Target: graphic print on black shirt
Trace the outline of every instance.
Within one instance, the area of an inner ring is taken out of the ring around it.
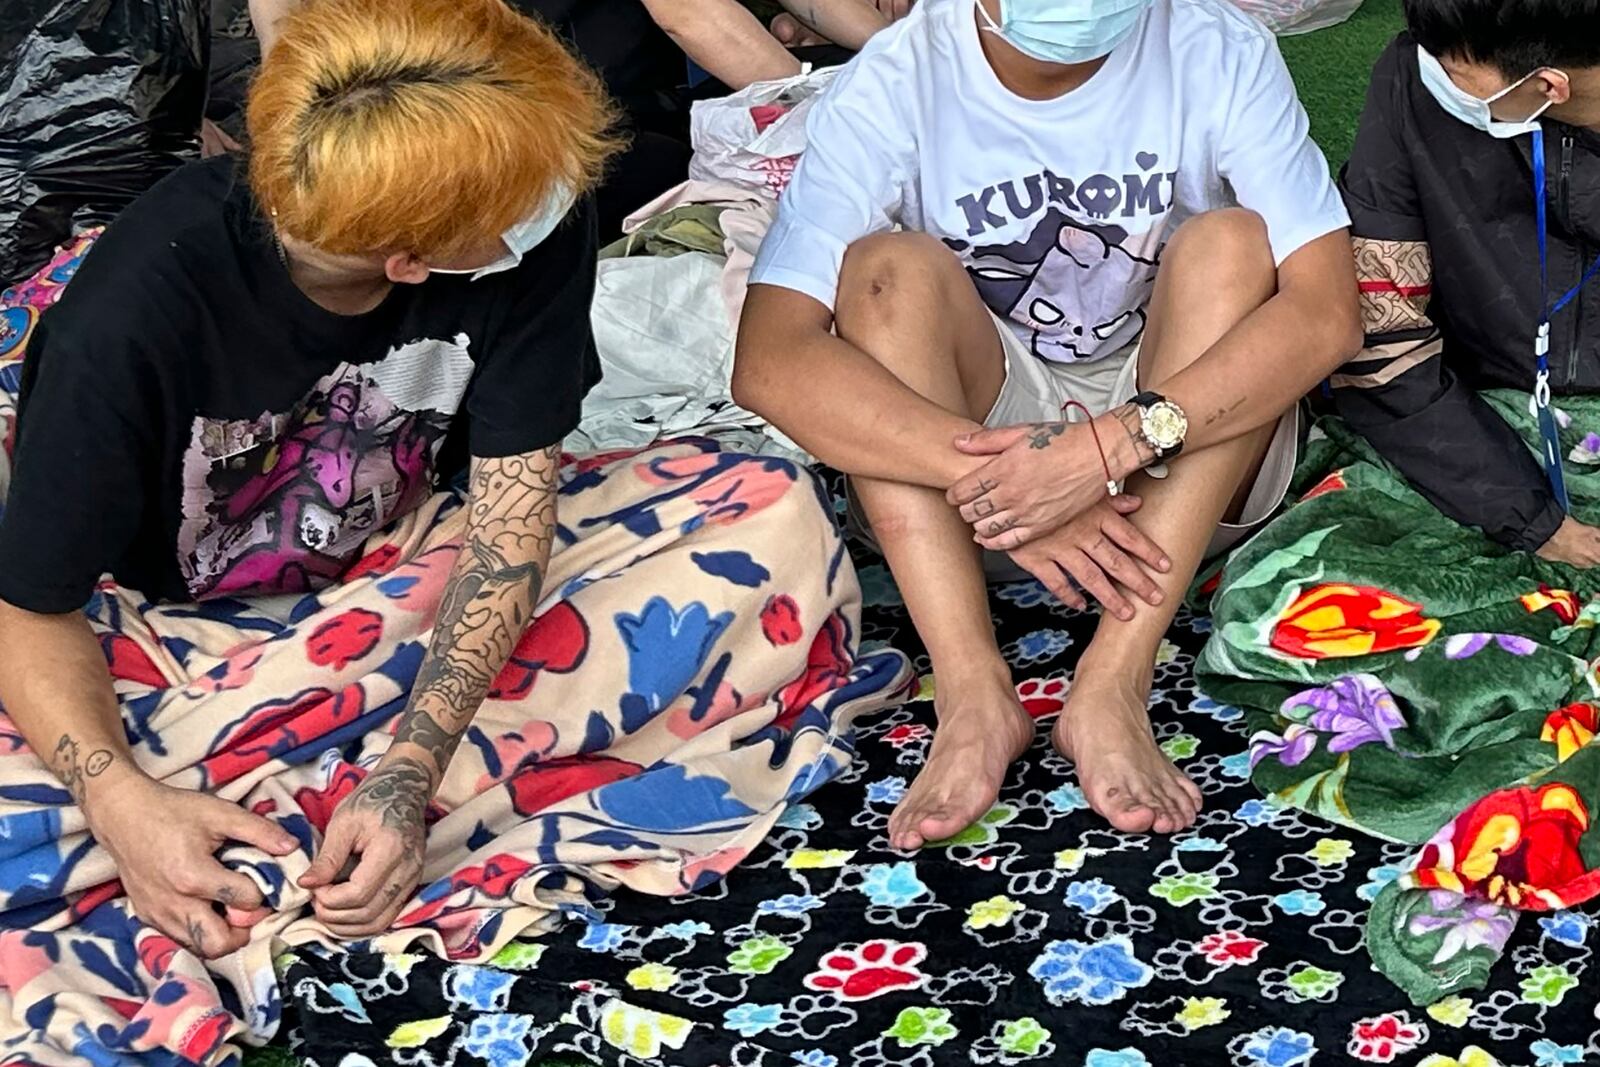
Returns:
[[[341,365],[319,381],[293,410],[252,420],[216,420],[197,416],[186,458],[178,559],[191,595],[197,599],[248,592],[299,592],[337,578],[368,536],[421,503],[431,490],[435,459],[470,379],[472,363],[465,334],[452,341],[426,340],[399,346],[376,365]]]
[[[313,302],[291,281],[235,162],[225,158],[182,167],[129,208],[97,242],[59,303],[40,321],[23,368],[14,475],[0,529],[0,599],[39,613],[81,608],[103,573],[158,601],[307,591],[337,581],[371,534],[412,510],[472,456],[490,458],[530,453],[557,443],[578,424],[583,396],[600,375],[588,321],[596,252],[593,207],[589,198],[517,267],[484,277],[437,276],[417,285],[395,284],[373,310],[357,315],[338,315]]]

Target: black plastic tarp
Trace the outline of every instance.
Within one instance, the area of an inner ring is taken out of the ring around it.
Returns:
[[[53,247],[84,226],[106,221],[171,169],[197,154],[196,136],[205,106],[209,41],[208,0],[0,0],[0,282],[13,283],[47,261]]]

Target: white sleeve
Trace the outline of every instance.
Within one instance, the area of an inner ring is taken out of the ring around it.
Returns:
[[[1248,56],[1238,70],[1223,121],[1217,160],[1219,174],[1228,182],[1239,205],[1257,213],[1265,220],[1276,265],[1280,265],[1299,248],[1327,234],[1349,226],[1350,220],[1321,151],[1310,138],[1308,119],[1274,39],[1265,36],[1258,44],[1236,46]]]
[[[780,202],[777,217],[759,249],[749,280],[751,284],[769,284],[798,291],[833,309],[844,252],[858,239],[893,228],[903,199],[903,187],[915,159],[915,140],[895,89],[882,74],[894,72],[894,57],[867,52],[842,71],[813,108],[807,120],[807,146]]]

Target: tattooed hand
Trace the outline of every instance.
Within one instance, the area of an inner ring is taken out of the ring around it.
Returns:
[[[1088,423],[1051,422],[978,431],[957,440],[956,447],[969,456],[988,457],[988,462],[951,487],[946,498],[974,528],[976,541],[988,550],[1011,551],[1062,527],[1108,496],[1106,468],[1109,464],[1113,478],[1121,479],[1139,466],[1127,432],[1112,414],[1096,419],[1099,445]]]
[[[434,786],[431,769],[413,758],[386,758],[338,808],[329,823],[320,851],[298,884],[313,891],[314,911],[337,937],[356,938],[378,934],[391,925],[415,889],[422,870],[426,836],[425,811]],[[356,861],[346,878],[341,872]]]
[[[283,857],[299,847],[295,838],[276,824],[229,801],[196,792],[169,787],[142,775],[128,775],[117,784],[117,803],[95,810],[90,829],[115,860],[116,872],[130,898],[136,915],[203,958],[217,958],[238,950],[250,939],[250,927],[266,915],[261,894],[252,878],[223,866],[214,855],[227,840],[251,844],[274,856]]]
[[[423,814],[463,733],[533,617],[553,541],[559,448],[553,447],[538,453],[497,459],[474,459],[470,474],[469,524],[457,563],[442,598],[429,649],[389,752],[367,780],[341,805],[330,822],[321,851],[299,885],[312,889],[316,914],[340,937],[367,937],[389,927],[407,902],[421,873],[425,842]],[[343,870],[356,855],[361,858],[346,878]]]

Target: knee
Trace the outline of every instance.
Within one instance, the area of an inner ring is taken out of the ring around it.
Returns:
[[[847,249],[841,268],[835,311],[836,328],[840,336],[855,343],[912,316],[918,316],[945,299],[949,286],[965,276],[958,258],[936,238],[917,232],[880,233],[858,240]]]
[[[1232,293],[1256,306],[1266,301],[1277,289],[1277,272],[1266,223],[1258,213],[1242,208],[1225,208],[1198,215],[1181,225],[1163,253],[1163,266],[1169,269],[1187,264],[1215,279],[1221,294]]]

